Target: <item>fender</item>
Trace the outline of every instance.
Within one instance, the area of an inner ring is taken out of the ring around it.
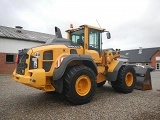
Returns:
[[[122,65],[123,67],[124,62],[123,61],[119,61],[119,62],[115,68],[113,72],[108,72],[107,75],[107,80],[110,81],[116,81],[117,80],[118,72],[121,67]]]
[[[68,64],[73,61],[76,60],[82,60],[84,65],[85,65],[91,68],[95,73],[97,76],[97,65],[96,65],[91,57],[92,56],[84,55],[73,54],[69,55],[66,57],[65,58],[61,64],[59,68],[57,68],[54,70],[52,80],[59,80],[63,75],[66,69]]]

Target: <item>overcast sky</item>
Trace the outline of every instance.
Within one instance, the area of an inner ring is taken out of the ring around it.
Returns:
[[[70,27],[68,26],[72,23],[75,28],[83,24],[87,24],[98,27],[97,19],[102,28],[110,31],[112,37],[110,40],[104,39],[103,42],[103,48],[118,48],[122,50],[133,49],[137,49],[140,47],[144,48],[155,47],[160,47],[160,0],[94,0],[96,1],[90,0],[31,0],[0,0],[0,25],[4,26],[13,27],[19,25],[23,27],[23,29],[28,30],[46,33],[54,34],[54,27],[57,26],[63,31],[63,37],[66,37],[66,33],[64,31]]]

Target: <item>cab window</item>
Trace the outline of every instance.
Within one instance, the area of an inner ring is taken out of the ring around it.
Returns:
[[[91,50],[95,50],[99,52],[101,47],[100,44],[100,39],[101,35],[100,37],[100,31],[98,31],[94,29],[89,29],[89,49]]]
[[[71,41],[74,43],[78,44],[82,46],[84,46],[84,29],[82,29],[71,33]]]
[[[71,37],[73,43],[77,43],[77,39],[81,38],[80,37],[79,35],[72,35],[72,39]]]

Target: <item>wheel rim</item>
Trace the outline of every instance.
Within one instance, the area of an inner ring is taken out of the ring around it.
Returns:
[[[133,83],[133,74],[130,72],[129,71],[126,75],[125,80],[127,86],[130,87]]]
[[[91,88],[91,81],[89,77],[85,75],[83,75],[79,77],[76,82],[75,86],[77,94],[81,96],[84,96],[88,94]]]

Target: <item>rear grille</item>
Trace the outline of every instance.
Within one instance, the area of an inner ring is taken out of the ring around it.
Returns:
[[[50,51],[45,51],[43,55],[43,60],[53,60],[53,51],[49,50]]]
[[[25,68],[27,68],[26,60],[28,57],[27,51],[29,50],[25,49],[23,50],[19,50],[18,59],[17,68],[16,69],[16,73],[23,75],[24,75],[25,71]]]
[[[47,51],[45,51],[43,55],[43,69],[46,71],[44,72],[49,72],[52,65],[53,59],[53,51],[51,50]]]

